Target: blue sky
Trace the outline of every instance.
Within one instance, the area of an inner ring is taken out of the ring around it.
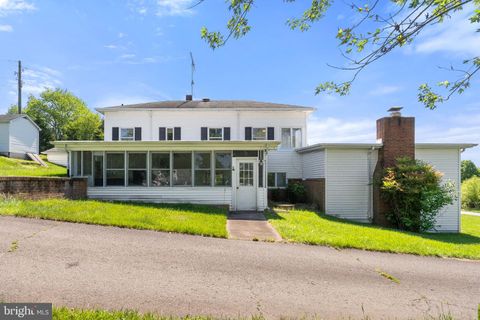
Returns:
[[[466,93],[442,105],[435,111],[427,110],[417,102],[417,86],[426,81],[434,84],[454,75],[437,67],[460,63],[464,59],[480,54],[480,34],[474,32],[476,27],[464,22],[464,14],[444,24],[431,27],[410,46],[394,52],[363,72],[355,83],[351,94],[346,97],[314,95],[315,85],[327,80],[347,80],[349,76],[343,72],[330,68],[326,64],[344,65],[344,61],[339,53],[335,36],[338,27],[345,27],[351,23],[350,10],[343,1],[338,1],[323,20],[306,33],[292,31],[284,24],[287,19],[301,14],[309,1],[287,4],[282,1],[259,1],[249,17],[253,27],[249,35],[213,52],[200,37],[200,28],[205,25],[213,30],[224,28],[228,13],[224,0],[209,0],[191,10],[187,9],[195,0],[121,1],[80,1],[0,0],[0,113],[4,113],[9,105],[16,102],[15,76],[16,60],[21,59],[24,65],[24,102],[30,94],[37,95],[46,87],[66,88],[84,100],[90,108],[105,106],[170,99],[183,99],[190,89],[190,64],[189,51],[193,52],[197,65],[195,77],[195,98],[244,99],[305,105],[317,107],[309,124],[309,142],[371,142],[375,140],[375,119],[385,115],[389,106],[402,105],[406,114],[417,118],[417,142],[480,142],[480,78],[476,79]],[[471,159],[480,165],[480,148],[465,151],[462,158]]]

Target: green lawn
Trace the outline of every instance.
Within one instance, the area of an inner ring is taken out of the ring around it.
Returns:
[[[267,213],[268,219],[285,240],[295,242],[329,246],[341,248],[355,248],[369,250],[414,254],[430,256],[438,256],[476,259],[480,259],[480,217],[464,215],[462,217],[462,234],[439,234],[427,233],[417,234],[374,226],[367,224],[355,223],[323,215],[312,211],[295,210],[288,212]]]
[[[152,204],[107,202],[88,200],[78,200],[52,199],[35,201],[31,200],[21,200],[10,198],[0,199],[0,215],[8,215],[73,222],[153,230],[227,238],[226,222],[227,209],[203,205],[183,204],[162,205]]]
[[[0,155],[0,176],[66,176],[67,172],[66,168],[61,166],[56,165],[52,163],[46,162],[49,167],[44,167],[40,165],[33,161],[23,160],[4,157]]]

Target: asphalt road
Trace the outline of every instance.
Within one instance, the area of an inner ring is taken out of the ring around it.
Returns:
[[[316,316],[324,318],[362,318],[366,315],[375,318],[416,318],[450,312],[459,319],[476,319],[477,306],[480,301],[480,262],[367,252],[355,250],[336,250],[327,247],[207,238],[183,235],[8,217],[0,217],[0,302],[46,302],[73,307],[119,309],[125,308],[157,312],[168,315],[196,314],[219,316],[245,316],[262,314],[268,318],[277,318],[281,316]],[[383,271],[397,278],[401,283],[396,283],[379,274]],[[17,248],[11,246],[17,240]]]

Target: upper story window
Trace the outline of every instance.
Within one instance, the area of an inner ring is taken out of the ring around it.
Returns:
[[[223,128],[209,128],[208,131],[208,139],[211,140],[223,140]]]
[[[282,128],[281,131],[281,148],[285,149],[298,148],[302,146],[302,132],[301,128]]]
[[[252,128],[252,140],[267,140],[267,128]]]
[[[174,129],[172,128],[166,128],[166,140],[173,141],[174,139]]]
[[[134,140],[134,128],[121,128],[120,131],[120,140],[127,141]]]

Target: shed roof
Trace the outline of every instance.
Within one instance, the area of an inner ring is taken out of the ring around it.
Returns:
[[[0,123],[9,123],[14,120],[20,118],[24,118],[31,122],[40,132],[41,129],[28,115],[24,114],[6,114],[4,115],[0,115]]]

